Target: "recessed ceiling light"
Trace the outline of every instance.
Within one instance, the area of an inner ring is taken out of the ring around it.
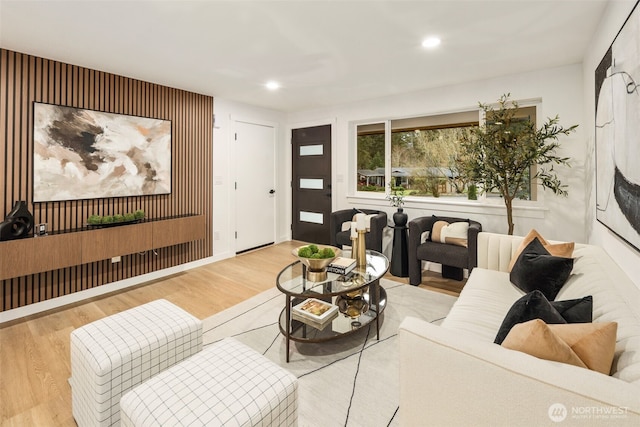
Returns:
[[[270,81],[265,84],[266,88],[273,91],[274,90],[276,90],[280,88],[280,84],[278,82],[274,81]]]
[[[422,46],[425,48],[434,48],[438,46],[441,42],[440,38],[436,37],[429,37],[424,40],[423,39]]]

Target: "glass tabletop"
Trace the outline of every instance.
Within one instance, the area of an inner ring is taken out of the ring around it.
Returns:
[[[314,282],[307,279],[305,272],[306,268],[299,260],[293,263],[283,269],[278,276],[276,282],[277,288],[284,293],[293,296],[303,296],[311,294],[322,294],[327,296],[344,294],[358,290],[381,278],[389,270],[389,261],[384,255],[376,251],[371,250],[367,250],[366,255],[367,263],[366,267],[356,267],[352,270],[353,274],[343,276],[333,273],[327,273],[327,279],[319,282]],[[343,256],[351,256],[347,251]]]

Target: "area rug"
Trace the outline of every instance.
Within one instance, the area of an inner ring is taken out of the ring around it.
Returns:
[[[208,318],[203,321],[205,347],[228,336],[233,336],[294,374],[299,380],[298,420],[301,427],[363,426],[398,426],[401,413],[399,402],[399,375],[397,337],[398,326],[406,316],[414,316],[436,324],[444,319],[455,301],[455,297],[383,279],[380,284],[386,289],[388,303],[381,319],[380,340],[376,339],[375,322],[357,332],[333,341],[315,344],[291,342],[290,363],[286,363],[286,345],[284,336],[280,334],[278,324],[279,315],[285,304],[285,297],[275,287],[226,310]]]

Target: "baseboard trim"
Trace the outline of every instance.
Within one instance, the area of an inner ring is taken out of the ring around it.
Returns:
[[[149,273],[119,281],[106,284],[98,287],[77,292],[67,295],[5,311],[0,313],[0,326],[4,323],[65,306],[74,303],[80,302],[84,300],[145,283],[150,281],[160,279],[178,273],[213,263],[220,260],[215,257],[209,257]]]

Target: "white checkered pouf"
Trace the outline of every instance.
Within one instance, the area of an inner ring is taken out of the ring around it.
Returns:
[[[123,396],[120,403],[122,426],[159,426],[275,426],[297,426],[297,377],[247,346],[232,338],[225,338],[186,360],[152,378]]]
[[[119,402],[122,394],[169,367],[202,350],[202,324],[200,320],[166,300],[160,299],[93,322],[73,331],[70,340],[71,364],[72,412],[78,426],[108,426],[117,425],[120,420],[120,411]]]

